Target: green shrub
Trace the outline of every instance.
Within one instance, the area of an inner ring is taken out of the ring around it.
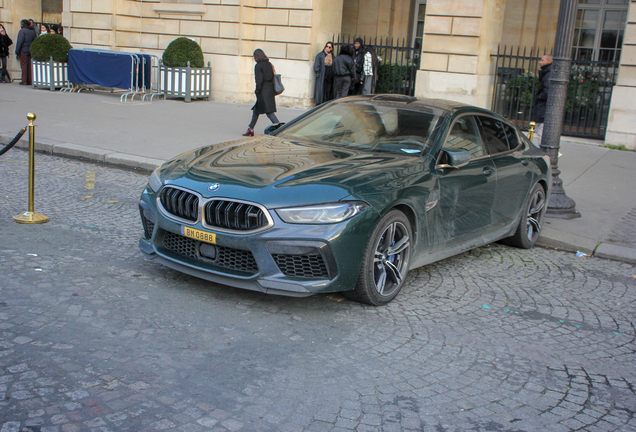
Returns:
[[[68,40],[61,35],[57,34],[46,34],[37,37],[31,45],[30,49],[31,55],[34,60],[42,62],[48,61],[53,57],[54,62],[62,62],[64,63],[68,61],[68,52],[72,47]]]
[[[204,67],[204,58],[201,48],[197,42],[185,37],[181,37],[172,41],[165,50],[162,57],[164,65],[171,67],[186,67],[189,61],[191,67]]]
[[[410,78],[414,78],[417,71],[417,67],[414,63],[410,62],[406,65],[401,65],[394,63],[383,61],[378,64],[377,68],[378,80],[375,92],[378,93],[387,93],[413,95],[414,89],[408,87],[408,83],[415,82]]]
[[[537,76],[530,74],[525,74],[523,75],[519,75],[512,78],[507,82],[506,89],[512,103],[520,109],[522,109],[524,105],[531,106],[533,102],[533,100],[539,81]]]

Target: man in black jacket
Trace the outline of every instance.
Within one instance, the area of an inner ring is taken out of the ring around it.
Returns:
[[[37,35],[34,29],[28,25],[30,23],[26,20],[21,20],[21,28],[18,34],[15,53],[20,63],[22,71],[22,79],[19,85],[32,85],[31,68],[31,60],[30,47],[32,42],[36,39]]]
[[[342,47],[339,55],[335,57],[333,64],[337,93],[336,98],[344,97],[348,95],[349,89],[352,82],[355,78],[355,63],[352,56],[353,54],[353,47],[346,45]]]
[[[539,82],[536,94],[533,101],[533,106],[531,120],[536,123],[535,130],[534,141],[540,144],[541,142],[545,118],[546,107],[550,83],[551,67],[553,59],[552,55],[544,55],[540,61],[541,70],[539,72]]]

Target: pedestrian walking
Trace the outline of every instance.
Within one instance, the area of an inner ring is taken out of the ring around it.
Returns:
[[[350,45],[346,45],[341,48],[340,53],[334,60],[334,73],[337,93],[336,98],[344,97],[348,95],[350,86],[355,79],[355,63],[353,59],[353,47]]]
[[[335,94],[333,64],[334,59],[332,42],[327,42],[323,50],[317,54],[314,64],[314,70],[316,74],[315,89],[314,101],[316,105],[320,105],[322,103],[333,99]]]
[[[33,28],[29,26],[29,20],[22,20],[20,24],[21,28],[18,34],[15,53],[17,58],[20,62],[22,73],[22,77],[20,85],[32,85],[31,68],[31,60],[30,47],[32,42],[36,39],[37,35]]]
[[[246,132],[242,136],[254,136],[254,128],[260,115],[265,113],[273,124],[280,123],[275,114],[276,110],[276,106],[273,80],[275,74],[273,66],[264,52],[260,49],[256,49],[253,54],[256,63],[254,72],[256,85],[255,92],[257,100],[252,109],[253,112],[251,121]]]
[[[0,83],[11,83],[11,78],[7,69],[7,63],[10,52],[9,48],[13,43],[11,39],[8,35],[4,26],[0,23]]]
[[[533,141],[540,144],[541,142],[545,119],[545,115],[549,88],[550,84],[551,68],[553,59],[552,55],[545,55],[540,59],[539,83],[537,87],[537,91],[533,101],[533,106],[530,120],[535,122],[535,132]]]

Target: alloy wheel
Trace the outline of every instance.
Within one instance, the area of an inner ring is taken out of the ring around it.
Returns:
[[[545,193],[542,188],[538,187],[530,201],[528,208],[527,221],[527,236],[530,241],[534,243],[540,235],[544,213],[544,208],[546,204]]]
[[[386,226],[375,248],[374,263],[373,267],[375,287],[378,293],[382,296],[389,296],[400,288],[408,271],[408,262],[410,243],[409,232],[405,225],[400,222],[393,222]]]

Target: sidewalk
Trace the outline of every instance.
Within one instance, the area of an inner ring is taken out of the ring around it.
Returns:
[[[36,150],[58,155],[81,158],[118,166],[149,171],[175,155],[205,145],[241,138],[251,117],[251,104],[240,104],[200,101],[186,103],[181,100],[121,103],[119,95],[102,92],[65,93],[36,90],[14,84],[0,84],[0,143],[8,143],[21,128],[28,124],[27,112],[36,113]],[[558,161],[566,193],[576,201],[576,208],[582,215],[580,219],[565,220],[548,218],[538,245],[572,252],[581,251],[595,256],[636,263],[636,152],[617,151],[597,146],[598,142],[565,137],[561,141],[562,158]],[[281,122],[287,122],[304,112],[304,109],[279,108],[277,115]],[[270,121],[262,115],[256,127],[256,133],[261,134]],[[18,145],[25,148],[29,145],[26,134]]]

